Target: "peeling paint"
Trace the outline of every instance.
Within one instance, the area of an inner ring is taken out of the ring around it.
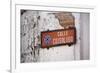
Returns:
[[[40,47],[41,46],[41,35],[40,35],[41,34],[41,31],[48,31],[48,30],[66,29],[64,28],[65,25],[62,27],[62,25],[60,24],[58,17],[56,16],[57,14],[55,15],[55,13],[50,13],[50,12],[43,12],[43,11],[32,11],[32,10],[25,10],[25,11],[22,10],[21,12],[21,32],[20,33],[21,33],[21,37],[20,38],[21,38],[21,47],[20,48],[21,48],[21,63],[27,63],[27,62],[45,62],[45,61],[66,61],[66,60],[74,60],[74,52],[73,49],[74,49],[74,46],[69,45],[70,47],[68,47],[68,45],[65,45],[65,46],[60,46],[60,47],[53,47],[53,48],[42,49]],[[79,20],[79,19],[77,19],[77,16],[79,17],[80,16],[79,13],[77,13],[76,14],[74,13],[74,15],[73,14],[68,14],[72,16],[75,16],[76,19]],[[78,28],[77,27],[80,27],[79,24],[78,24],[79,22],[78,22],[74,24],[74,27]],[[79,38],[76,39],[79,41]],[[77,24],[77,27],[76,26],[75,24]],[[79,34],[77,34],[78,36],[79,37]],[[76,47],[79,48],[80,46]],[[79,29],[77,31],[79,31]],[[68,25],[67,25],[66,28]],[[80,44],[80,43],[77,43]],[[66,14],[66,13],[65,13]],[[76,15],[76,16],[75,15]],[[71,26],[71,25],[70,26]],[[79,33],[79,32],[78,32]]]

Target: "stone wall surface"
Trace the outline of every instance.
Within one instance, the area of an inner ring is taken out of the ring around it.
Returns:
[[[80,13],[64,13],[66,19],[61,19],[65,21],[66,21],[66,22],[60,22],[59,17],[57,14],[60,14],[58,13],[50,12],[38,11],[27,10],[22,13],[24,14],[21,14],[21,34],[20,32],[21,36],[21,63],[28,62],[37,62],[54,61],[63,61],[79,59],[80,57],[80,39],[79,41],[80,33],[80,21],[79,23],[80,17]],[[67,27],[71,26],[69,27],[75,27],[77,31],[77,43],[74,45],[69,46],[67,45],[55,47],[52,47],[48,49],[46,48],[42,48],[40,47],[41,43],[41,32],[44,31],[61,29],[65,29],[65,26]],[[68,24],[67,26],[66,23],[67,21]],[[71,22],[72,22],[71,25],[70,22]],[[67,15],[72,15],[70,16]],[[77,54],[77,58],[76,56]],[[71,20],[72,19],[74,20]]]

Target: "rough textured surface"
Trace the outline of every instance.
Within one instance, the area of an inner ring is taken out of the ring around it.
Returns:
[[[38,62],[53,61],[63,61],[72,60],[79,59],[80,57],[80,43],[79,36],[80,38],[79,34],[80,36],[79,28],[80,30],[79,21],[80,14],[78,13],[70,13],[68,14],[74,17],[75,17],[75,24],[74,24],[77,30],[77,42],[76,44],[69,47],[68,45],[56,47],[53,47],[48,49],[44,49],[40,48],[41,42],[41,38],[40,40],[41,36],[40,35],[41,31],[53,30],[60,29],[64,29],[60,23],[58,18],[57,17],[57,13],[55,16],[55,14],[51,12],[35,11],[27,10],[29,11],[23,11],[22,15],[21,16],[21,63],[28,62]],[[68,16],[69,20],[72,19],[70,16]],[[67,15],[67,13],[63,13],[66,15]],[[76,51],[75,49],[76,47]],[[76,56],[77,54],[77,58]]]
[[[56,18],[58,18],[59,22],[59,23],[63,28],[74,27],[75,25],[75,19],[71,12],[58,12],[60,13],[55,13]]]

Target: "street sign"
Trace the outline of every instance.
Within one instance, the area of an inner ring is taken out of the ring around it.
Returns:
[[[47,48],[56,46],[67,45],[71,45],[76,43],[76,31],[75,27],[70,27],[72,28],[62,29],[55,30],[49,31],[45,31],[41,32],[41,48]]]

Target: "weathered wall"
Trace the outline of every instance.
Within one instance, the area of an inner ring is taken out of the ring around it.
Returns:
[[[37,60],[34,58],[34,53],[33,48],[34,50],[33,46],[35,37],[37,34],[37,26],[36,28],[37,24],[37,12],[35,11],[28,11],[24,12],[21,16],[21,62],[32,62]]]
[[[77,41],[75,45],[70,46],[66,45],[57,47],[53,47],[48,49],[44,48],[45,49],[41,48],[40,47],[41,42],[40,44],[41,39],[40,41],[41,36],[40,35],[41,31],[53,30],[58,29],[62,29],[64,28],[60,25],[59,21],[52,12],[35,11],[27,11],[22,14],[24,15],[21,15],[21,62],[38,62],[53,61],[60,61],[75,60],[79,60],[80,58],[80,19],[81,21],[80,17],[80,13],[72,13],[75,18],[75,25],[77,32]]]

